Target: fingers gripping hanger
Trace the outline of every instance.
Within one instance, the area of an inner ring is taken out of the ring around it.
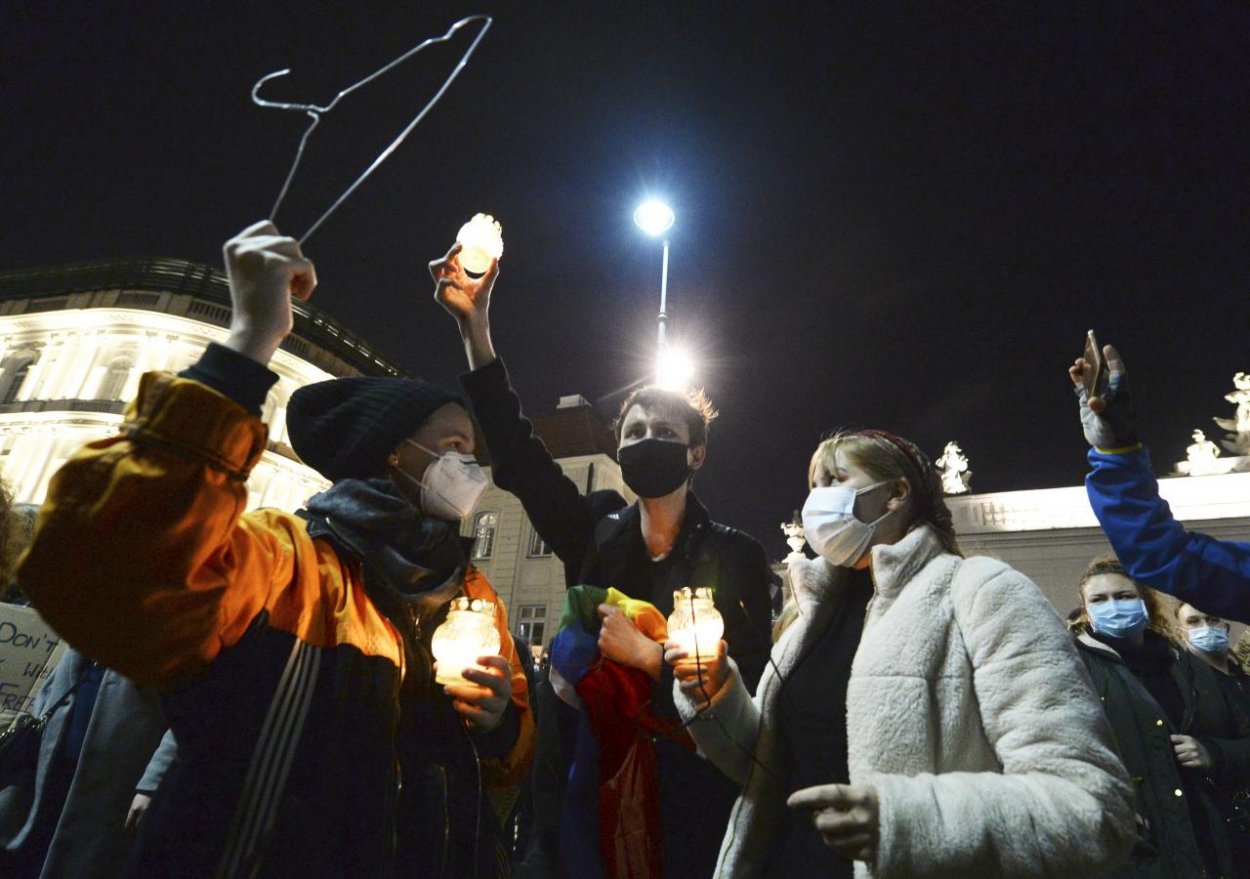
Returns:
[[[342,90],[326,105],[280,102],[260,98],[259,91],[266,82],[290,73],[290,69],[279,70],[264,76],[255,83],[250,97],[257,106],[305,113],[311,120],[301,139],[291,166],[269,216],[270,222],[274,221],[301,163],[308,140],[324,115],[333,110],[344,97],[374,81],[431,45],[450,41],[462,27],[480,22],[481,28],[448,76],[437,91],[412,120],[364,171],[298,239],[303,245],[311,236],[400,145],[438,102],[466,65],[493,22],[491,17],[484,15],[473,15],[455,22],[442,36],[429,38],[354,84]]]

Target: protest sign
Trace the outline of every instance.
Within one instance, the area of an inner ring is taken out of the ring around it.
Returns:
[[[63,654],[65,647],[59,637],[32,608],[9,604],[0,604],[0,730],[7,729],[18,714],[30,713],[34,697]]]

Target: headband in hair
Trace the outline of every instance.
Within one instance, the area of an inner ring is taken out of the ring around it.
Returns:
[[[907,476],[912,480],[913,497],[917,497],[916,516],[934,527],[941,536],[946,549],[956,555],[962,555],[958,545],[950,510],[944,500],[941,479],[928,457],[914,443],[888,431],[876,429],[856,431],[850,435],[865,437],[890,446],[901,452],[906,465],[903,469],[912,471]]]
[[[914,480],[914,487],[923,500],[923,508],[917,512],[923,517],[937,508],[931,493],[933,485],[940,485],[940,477],[927,456],[912,442],[896,434],[881,429],[864,429],[853,434],[885,442],[900,451],[913,472]]]

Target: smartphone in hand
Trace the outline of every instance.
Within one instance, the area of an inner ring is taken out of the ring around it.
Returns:
[[[1082,381],[1090,408],[1096,412],[1102,412],[1106,405],[1106,394],[1109,384],[1109,373],[1101,346],[1098,343],[1094,330],[1090,329],[1087,333],[1083,355],[1085,366],[1082,377]]]

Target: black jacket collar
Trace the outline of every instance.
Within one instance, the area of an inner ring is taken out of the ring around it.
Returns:
[[[641,515],[638,501],[626,508],[610,513],[601,521],[596,536],[596,543],[602,553],[616,555],[616,550],[646,552],[641,532]],[[674,554],[687,559],[692,555],[697,542],[708,529],[711,523],[710,514],[692,491],[687,494],[685,515],[673,549]]]

